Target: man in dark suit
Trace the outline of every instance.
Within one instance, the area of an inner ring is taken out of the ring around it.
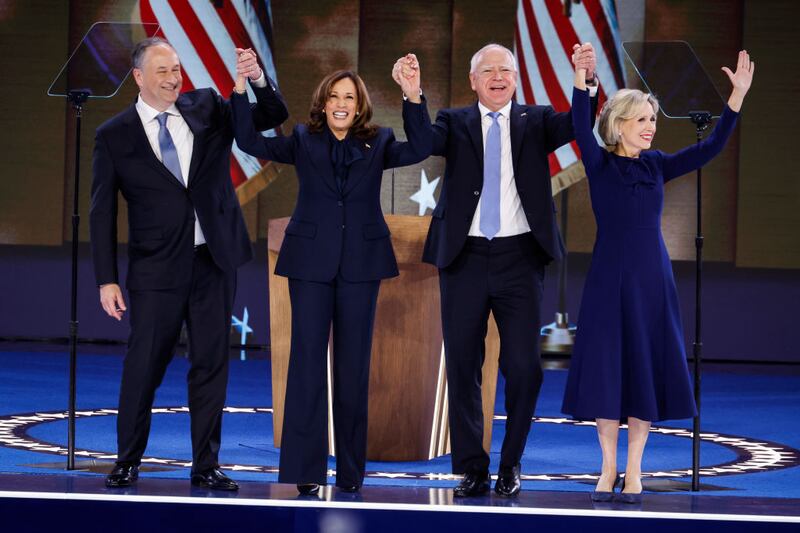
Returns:
[[[180,94],[182,80],[178,55],[169,43],[158,37],[139,42],[133,52],[133,74],[140,91],[136,103],[98,128],[94,153],[90,224],[93,258],[101,303],[108,315],[120,321],[127,308],[117,278],[117,204],[119,191],[127,202],[129,222],[129,264],[127,284],[131,306],[129,346],[124,362],[119,404],[117,463],[105,482],[108,487],[124,487],[135,483],[148,438],[154,394],[170,361],[183,321],[188,325],[191,365],[188,380],[193,455],[191,484],[220,490],[236,490],[239,486],[218,469],[222,413],[226,395],[230,323],[238,267],[252,257],[250,242],[230,176],[230,158],[233,135],[230,104],[209,88]],[[258,103],[251,109],[257,127],[263,130],[279,125],[289,116],[281,96],[259,67],[253,51],[237,49],[237,70],[250,78]]]
[[[501,346],[499,365],[505,379],[506,432],[502,447],[496,491],[500,496],[514,496],[520,491],[520,464],[542,380],[539,346],[540,310],[545,265],[565,253],[555,220],[547,155],[574,138],[570,113],[557,113],[549,106],[523,106],[511,101],[516,89],[517,68],[513,53],[503,46],[491,43],[477,52],[471,60],[470,83],[478,98],[477,104],[465,108],[440,110],[434,126],[434,155],[446,156],[446,168],[439,203],[434,211],[422,259],[439,267],[442,320],[447,372],[453,472],[465,475],[454,491],[455,496],[475,496],[489,491],[489,457],[482,447],[483,421],[480,384],[488,317],[491,310],[498,325]],[[578,49],[572,60],[594,58],[590,45]],[[588,77],[594,75],[593,61]]]

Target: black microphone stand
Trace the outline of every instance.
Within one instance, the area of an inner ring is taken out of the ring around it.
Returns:
[[[69,90],[67,97],[75,112],[76,122],[74,176],[72,225],[71,293],[69,331],[70,352],[69,367],[68,433],[68,445],[67,470],[75,470],[75,427],[76,405],[76,379],[78,324],[77,315],[78,267],[78,247],[80,218],[79,209],[81,124],[83,106],[90,94],[89,90],[79,90]]]
[[[694,391],[697,413],[693,420],[692,455],[692,491],[699,491],[700,437],[701,387],[701,378],[700,369],[702,354],[702,290],[702,252],[704,239],[702,232],[702,166],[696,170],[697,179],[696,190],[696,216],[697,214],[695,244],[696,252],[695,318],[695,336],[693,346],[693,357]],[[696,140],[698,144],[702,141],[703,133],[711,123],[711,113],[704,111],[690,111],[689,115],[696,128]]]

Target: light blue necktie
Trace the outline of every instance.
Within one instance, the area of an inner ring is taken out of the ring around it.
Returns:
[[[178,180],[182,185],[184,183],[177,151],[169,131],[166,126],[168,115],[165,111],[156,117],[159,123],[160,127],[158,135],[159,146],[163,163]]]
[[[499,112],[488,112],[493,121],[487,133],[484,158],[484,177],[480,205],[480,221],[479,228],[486,238],[491,240],[500,230],[500,186],[501,164],[501,136],[500,127],[498,122]]]

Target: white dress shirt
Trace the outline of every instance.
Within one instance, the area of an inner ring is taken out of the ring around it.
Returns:
[[[164,111],[168,114],[166,126],[171,136],[176,149],[181,169],[183,187],[188,187],[188,178],[193,150],[193,133],[174,104]],[[159,161],[163,161],[160,151],[158,136],[160,126],[156,117],[161,113],[146,103],[139,95],[135,106],[152,149]],[[194,245],[198,246],[206,242],[199,219],[195,210]],[[256,80],[250,82],[253,86],[262,88],[267,86],[266,77],[262,69],[262,75]]]
[[[181,185],[187,188],[190,167],[193,150],[193,133],[174,104],[164,111],[168,114],[166,125],[175,146],[181,170]],[[139,95],[136,104],[136,109],[142,122],[147,138],[157,158],[162,161],[158,136],[160,128],[157,118],[160,112],[146,103]],[[197,246],[206,243],[199,219],[195,210],[194,244]]]
[[[500,201],[500,228],[495,237],[504,237],[522,234],[531,231],[518,194],[514,176],[511,145],[509,116],[511,107],[511,101],[499,110],[498,123],[500,127],[501,148]],[[479,110],[481,114],[481,121],[484,152],[488,131],[493,121],[488,114],[490,110],[482,104],[478,103]],[[481,208],[479,200],[468,235],[470,236],[485,237],[480,228],[480,214]]]

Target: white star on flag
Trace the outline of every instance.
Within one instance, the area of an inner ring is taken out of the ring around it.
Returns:
[[[436,206],[436,201],[434,198],[434,193],[437,185],[441,177],[438,177],[429,183],[427,177],[425,170],[422,168],[420,179],[420,189],[409,198],[411,200],[419,204],[418,216],[424,216],[429,207],[432,211]]]

